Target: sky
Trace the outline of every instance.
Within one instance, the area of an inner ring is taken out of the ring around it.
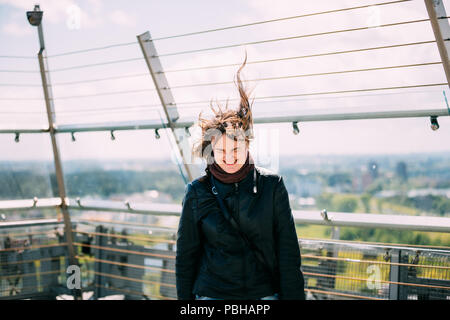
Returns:
[[[148,31],[154,39],[187,33],[388,1],[297,1],[293,0],[197,1],[140,1],[66,0],[42,1],[0,0],[0,128],[46,128],[47,122],[37,58],[39,47],[37,29],[28,24],[25,13],[38,3],[44,12],[43,27],[54,98],[57,124],[106,123],[126,121],[158,119],[163,113],[136,36]],[[247,51],[248,62],[303,56],[330,52],[433,40],[434,36],[429,21],[380,28],[384,24],[428,18],[424,1],[414,0],[409,2],[317,15],[213,32],[154,41],[163,68],[182,119],[196,119],[202,110],[208,115],[208,103],[191,103],[213,99],[237,98],[233,78]],[[427,109],[447,109],[443,93],[450,96],[447,85],[395,90],[384,90],[356,93],[316,95],[274,99],[263,97],[359,89],[447,83],[435,42],[418,45],[315,57],[248,64],[243,71],[255,98],[253,109],[255,117],[325,113]],[[291,123],[255,125],[254,152],[262,157],[266,154],[278,157],[286,155],[357,154],[399,154],[450,151],[450,117],[439,117],[440,130],[431,131],[429,118],[413,118],[299,122],[299,135],[293,135]],[[163,159],[172,157],[173,139],[162,130],[160,139],[156,139],[153,130],[115,131],[116,140],[111,140],[109,132],[75,133],[76,141],[72,141],[70,134],[57,134],[62,160],[82,159],[143,158]],[[14,142],[14,134],[0,134],[0,160],[52,159],[49,134],[21,134],[19,143]],[[171,53],[368,26],[365,30],[314,36],[191,53],[166,55]],[[423,63],[427,65],[347,73],[297,77],[301,75]],[[224,64],[235,64],[228,67],[183,71],[176,70]],[[228,81],[224,84],[183,88],[178,86]],[[110,46],[102,51],[86,49]],[[290,77],[285,79],[261,80],[274,77]],[[450,8],[450,1],[444,1],[445,8]],[[121,94],[117,92],[135,90],[135,92]],[[237,107],[236,102],[231,100],[230,107]],[[195,126],[192,130],[194,138],[197,132]],[[126,60],[118,63],[104,62]]]

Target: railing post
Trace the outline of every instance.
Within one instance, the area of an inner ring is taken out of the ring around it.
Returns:
[[[399,267],[398,263],[400,262],[400,251],[397,249],[393,249],[391,252],[391,257],[390,262],[394,264],[392,264],[390,266],[389,281],[395,282],[399,282]],[[389,300],[398,300],[399,298],[399,285],[396,283],[390,283],[389,286]]]
[[[400,284],[399,287],[399,294],[398,299],[401,300],[407,300],[408,298],[409,293],[412,288],[411,286]],[[407,266],[401,265],[399,267],[399,282],[402,283],[408,283],[408,274],[409,270]],[[400,250],[399,261],[403,264],[408,264],[409,256],[406,251],[402,250]]]
[[[157,54],[156,48],[152,40],[149,31],[137,36],[137,37],[149,70],[153,80],[170,128],[173,134],[184,165],[185,170],[188,176],[190,181],[200,175],[200,171],[197,166],[193,162],[190,155],[191,148],[188,139],[188,135],[184,128],[176,128],[173,123],[178,120],[179,116],[175,102],[161,64]]]
[[[63,216],[67,244],[69,256],[69,261],[71,265],[79,265],[77,258],[75,256],[75,252],[73,244],[73,237],[71,221],[66,202],[66,194],[63,174],[58,145],[56,140],[55,131],[56,126],[55,121],[54,103],[51,85],[50,76],[47,64],[47,59],[45,49],[44,37],[43,33],[42,22],[38,23],[38,33],[40,45],[40,49],[38,53],[38,58],[43,89],[49,126],[49,133],[51,139],[57,184],[59,196],[61,200],[61,206],[60,206]],[[82,299],[81,289],[74,289],[74,295],[75,299]],[[39,5],[35,5],[34,11],[40,11]]]
[[[433,31],[436,41],[448,84],[450,85],[450,65],[449,61],[450,43],[450,26],[446,17],[447,16],[444,5],[442,0],[425,0],[425,3],[430,20]]]
[[[397,283],[407,283],[408,271],[408,267],[398,264],[401,263],[408,263],[408,256],[405,252],[400,249],[393,249],[391,253],[391,259],[390,272],[390,276],[388,280],[396,283],[390,283],[389,288],[389,300],[407,300],[409,288],[405,285]]]
[[[95,243],[99,248],[93,249],[93,255],[96,260],[94,263],[94,294],[95,300],[106,295],[104,287],[105,287],[105,278],[100,275],[103,271],[102,264],[99,260],[103,260],[103,249],[99,249],[105,247],[108,241],[108,238],[100,234],[107,233],[107,229],[100,225],[95,228],[95,232],[99,234],[95,238]]]
[[[331,235],[331,239],[335,240],[339,240],[340,238],[340,227],[336,226],[332,226],[331,229],[332,227]]]

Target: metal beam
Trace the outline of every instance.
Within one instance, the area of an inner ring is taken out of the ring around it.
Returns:
[[[55,114],[54,101],[51,86],[50,75],[47,61],[43,31],[42,22],[38,26],[38,32],[40,47],[38,54],[38,58],[46,108],[49,127],[49,132],[52,145],[56,179],[57,180],[58,192],[61,202],[60,206],[62,213],[64,222],[69,261],[71,265],[79,265],[78,260],[76,257],[73,242],[73,235],[69,212],[65,203],[66,193],[64,179],[61,162],[58,145],[56,140],[54,124],[55,122]],[[81,290],[75,290],[75,298],[80,300],[81,294]],[[37,4],[34,8],[39,10],[39,6]]]
[[[424,216],[396,215],[385,214],[365,213],[327,212],[327,216],[328,220],[325,220],[319,211],[309,210],[292,210],[295,223],[302,224],[355,227],[375,228],[401,230],[450,233],[450,218],[446,217]],[[181,212],[181,205],[177,204],[141,203],[129,203],[128,207],[126,203],[117,201],[67,199],[66,203],[69,210],[93,211],[104,212],[118,212],[162,216],[180,216]],[[19,208],[18,203],[12,204],[12,200],[0,201],[0,207],[3,211],[14,210],[32,210],[33,206],[27,205],[34,200],[16,200],[23,202],[24,206]],[[54,201],[54,198],[38,200],[43,204]]]
[[[153,80],[164,111],[167,119],[167,125],[171,130],[174,137],[183,162],[184,167],[190,181],[201,175],[198,165],[194,164],[191,155],[191,147],[188,139],[188,135],[184,129],[177,128],[174,124],[179,118],[179,116],[175,102],[165,75],[154,44],[148,31],[137,36],[138,41],[142,50],[144,57]]]
[[[425,0],[425,4],[436,41],[441,59],[444,69],[447,80],[450,87],[450,65],[449,61],[450,43],[450,26],[448,22],[447,16],[444,5],[442,0]]]
[[[27,133],[47,133],[50,131],[49,128],[37,129],[19,128],[13,128],[7,129],[9,128],[3,128],[5,129],[0,129],[0,133],[5,134]]]
[[[137,214],[167,216],[174,216],[180,215],[181,208],[178,204],[148,203],[129,203],[113,201],[103,200],[81,200],[77,199],[68,201],[68,206],[70,210],[115,212],[120,213],[127,212]]]
[[[435,109],[428,108],[430,109],[404,110],[383,111],[369,112],[350,112],[328,113],[321,113],[280,116],[262,117],[255,119],[255,123],[259,124],[268,123],[299,122],[322,121],[330,121],[353,120],[376,119],[399,118],[427,117],[434,116],[449,116],[448,110],[443,108]]]
[[[56,219],[40,219],[36,220],[28,220],[16,221],[0,222],[0,230],[4,229],[8,230],[14,228],[35,227],[40,227],[52,225],[56,225],[63,224],[63,222],[59,221]]]
[[[329,220],[324,220],[319,211],[311,211],[293,210],[294,219],[296,223],[333,226],[359,227],[414,231],[433,232],[437,232],[450,233],[450,218],[445,217],[425,216],[398,215],[382,214],[360,213],[332,212],[327,212]]]
[[[137,121],[128,121],[101,123],[88,124],[74,125],[61,125],[56,128],[57,133],[83,132],[96,131],[106,131],[133,130],[139,130],[160,129],[169,127],[167,122],[161,123],[161,120],[139,120]],[[190,127],[194,123],[191,121],[187,122],[185,121],[183,122],[177,122],[174,126],[178,128],[186,128]]]
[[[327,121],[355,120],[376,119],[412,118],[438,116],[449,116],[448,110],[443,108],[427,108],[425,109],[366,112],[326,113],[321,113],[278,116],[262,117],[254,117],[254,123],[257,124],[296,122]],[[65,125],[55,126],[55,133],[90,132],[106,131],[135,130],[161,129],[169,127],[168,122],[161,123],[161,121],[153,120],[140,120],[136,121],[128,121],[101,123],[74,125]],[[196,120],[190,119],[183,119],[171,124],[175,128],[188,128],[194,124]],[[0,129],[0,133],[30,133],[22,129]],[[48,131],[39,131],[41,132],[49,132]],[[35,134],[37,131],[33,131]]]
[[[156,232],[173,233],[177,231],[176,227],[170,228],[172,227],[157,227],[148,225],[148,226],[136,223],[137,224],[131,224],[129,223],[125,224],[115,221],[92,221],[85,219],[80,218],[73,221],[79,225],[97,226],[100,225],[109,226],[113,226],[116,231],[120,233],[122,229],[127,229],[140,230],[146,233],[149,231]]]
[[[324,242],[328,244],[339,245],[344,245],[350,248],[361,250],[372,248],[384,248],[404,250],[414,250],[418,249],[424,252],[449,253],[450,251],[447,247],[437,246],[420,246],[416,247],[412,244],[403,244],[405,245],[397,244],[382,243],[372,242],[367,242],[361,241],[359,242],[351,240],[345,240],[323,239],[316,239],[298,237],[301,244],[313,244],[319,242]]]
[[[61,198],[44,198],[42,199],[36,198],[34,199],[7,200],[0,201],[0,212],[15,211],[24,211],[36,209],[55,209],[61,205]]]

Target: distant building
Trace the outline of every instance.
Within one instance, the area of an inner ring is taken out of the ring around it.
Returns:
[[[362,188],[360,181],[359,172],[357,176],[356,171],[352,178],[352,192],[361,192],[363,191]]]
[[[304,208],[307,207],[315,207],[316,203],[315,199],[312,197],[299,197],[297,200],[297,204],[302,207]]]
[[[370,161],[368,165],[368,171],[372,178],[372,180],[377,178],[379,174],[378,167],[378,166],[377,162],[373,161]]]
[[[316,177],[309,175],[301,175],[301,177],[297,179],[291,179],[289,186],[289,191],[301,197],[313,197],[322,194],[322,186],[320,182]]]
[[[362,189],[364,190],[368,189],[367,188],[373,181],[374,180],[373,175],[371,172],[364,172],[362,175]]]
[[[403,181],[407,181],[408,177],[407,170],[407,164],[403,161],[401,161],[397,163],[396,168],[396,175]]]

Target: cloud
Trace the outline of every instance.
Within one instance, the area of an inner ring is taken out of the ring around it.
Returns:
[[[23,25],[14,22],[10,22],[5,24],[4,24],[1,29],[2,32],[13,36],[25,36],[29,35],[34,32],[32,28],[24,28]]]
[[[44,24],[65,24],[70,29],[75,23],[79,23],[79,28],[86,28],[90,29],[98,27],[104,24],[104,20],[100,15],[91,13],[77,5],[77,2],[72,0],[41,0],[39,3],[41,11],[44,11]],[[0,4],[4,4],[16,9],[25,15],[25,11],[30,11],[34,9],[34,4],[27,0],[0,0]],[[98,1],[90,0],[89,10],[91,6],[97,14],[102,3]]]
[[[66,11],[68,7],[75,4],[75,2],[70,0],[60,0],[56,1],[52,0],[42,0],[38,3],[40,4],[40,8],[44,13],[44,18],[46,22],[51,23],[62,23],[66,15]],[[34,4],[29,1],[25,0],[0,0],[0,3],[5,4],[24,12],[26,11],[30,11],[34,9]]]
[[[110,21],[115,24],[126,27],[135,27],[136,25],[136,18],[130,15],[122,10],[114,10],[108,16]]]

